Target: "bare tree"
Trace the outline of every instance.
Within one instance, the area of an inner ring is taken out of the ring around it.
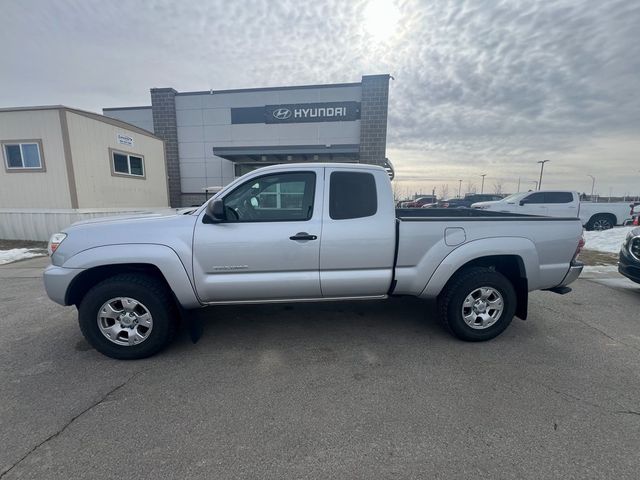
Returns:
[[[477,193],[477,189],[475,184],[470,181],[466,183],[466,193],[470,194],[474,194]]]
[[[445,199],[449,198],[449,185],[447,184],[441,184],[438,190],[438,194],[440,199]]]
[[[503,183],[500,181],[496,181],[493,185],[494,194],[499,195],[503,193]]]

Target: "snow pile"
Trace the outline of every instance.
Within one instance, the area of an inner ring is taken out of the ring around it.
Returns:
[[[24,248],[14,248],[16,249],[4,250],[0,250],[0,265],[9,263],[24,259],[47,255],[41,250],[32,249]]]
[[[638,227],[619,227],[601,231],[584,231],[585,245],[584,249],[608,253],[618,253],[627,235],[632,229]]]

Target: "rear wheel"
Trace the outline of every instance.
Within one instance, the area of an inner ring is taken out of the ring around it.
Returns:
[[[592,216],[586,226],[586,230],[607,230],[613,228],[615,225],[615,219],[612,215],[608,214],[597,214]]]
[[[515,313],[517,300],[516,293],[512,284],[504,275],[489,268],[481,267],[475,267],[460,272],[445,288],[440,298],[440,313],[444,322],[449,330],[458,338],[467,341],[483,341],[491,339],[503,332],[511,322]]]
[[[79,306],[79,322],[80,328],[87,341],[97,350],[110,357],[118,359],[138,359],[150,356],[160,351],[172,340],[177,329],[177,312],[171,295],[164,283],[152,276],[140,274],[125,274],[112,277],[93,287],[85,296]]]

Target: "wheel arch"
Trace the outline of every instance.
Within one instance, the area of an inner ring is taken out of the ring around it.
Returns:
[[[77,304],[91,287],[103,280],[112,276],[124,273],[144,273],[155,277],[163,281],[168,287],[180,305],[185,308],[194,308],[201,305],[198,299],[186,269],[173,249],[165,246],[154,244],[137,244],[133,245],[115,245],[92,248],[79,253],[67,260],[63,266],[67,268],[83,269],[69,285],[65,294],[65,304]]]
[[[520,237],[512,237],[508,238],[497,238],[485,239],[469,243],[451,252],[436,269],[419,297],[436,299],[459,273],[468,268],[479,267],[492,268],[506,277],[513,284],[517,297],[516,316],[525,320],[527,316],[528,293],[531,287],[535,288],[539,281],[539,261],[537,251],[534,244],[528,239]],[[505,251],[512,252],[504,255]]]

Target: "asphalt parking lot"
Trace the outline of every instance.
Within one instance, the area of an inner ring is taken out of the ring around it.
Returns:
[[[485,344],[462,343],[449,336],[434,319],[432,308],[414,299],[326,304],[224,307],[199,312],[206,321],[202,338],[195,346],[184,331],[169,350],[154,358],[133,362],[112,361],[89,348],[77,328],[75,308],[62,308],[47,299],[40,278],[43,258],[0,267],[0,475],[1,479],[140,478],[258,478],[262,479],[305,478],[517,478],[636,479],[640,470],[640,288],[612,274],[578,280],[569,296],[538,292],[531,296],[529,321],[516,320],[502,336]]]

